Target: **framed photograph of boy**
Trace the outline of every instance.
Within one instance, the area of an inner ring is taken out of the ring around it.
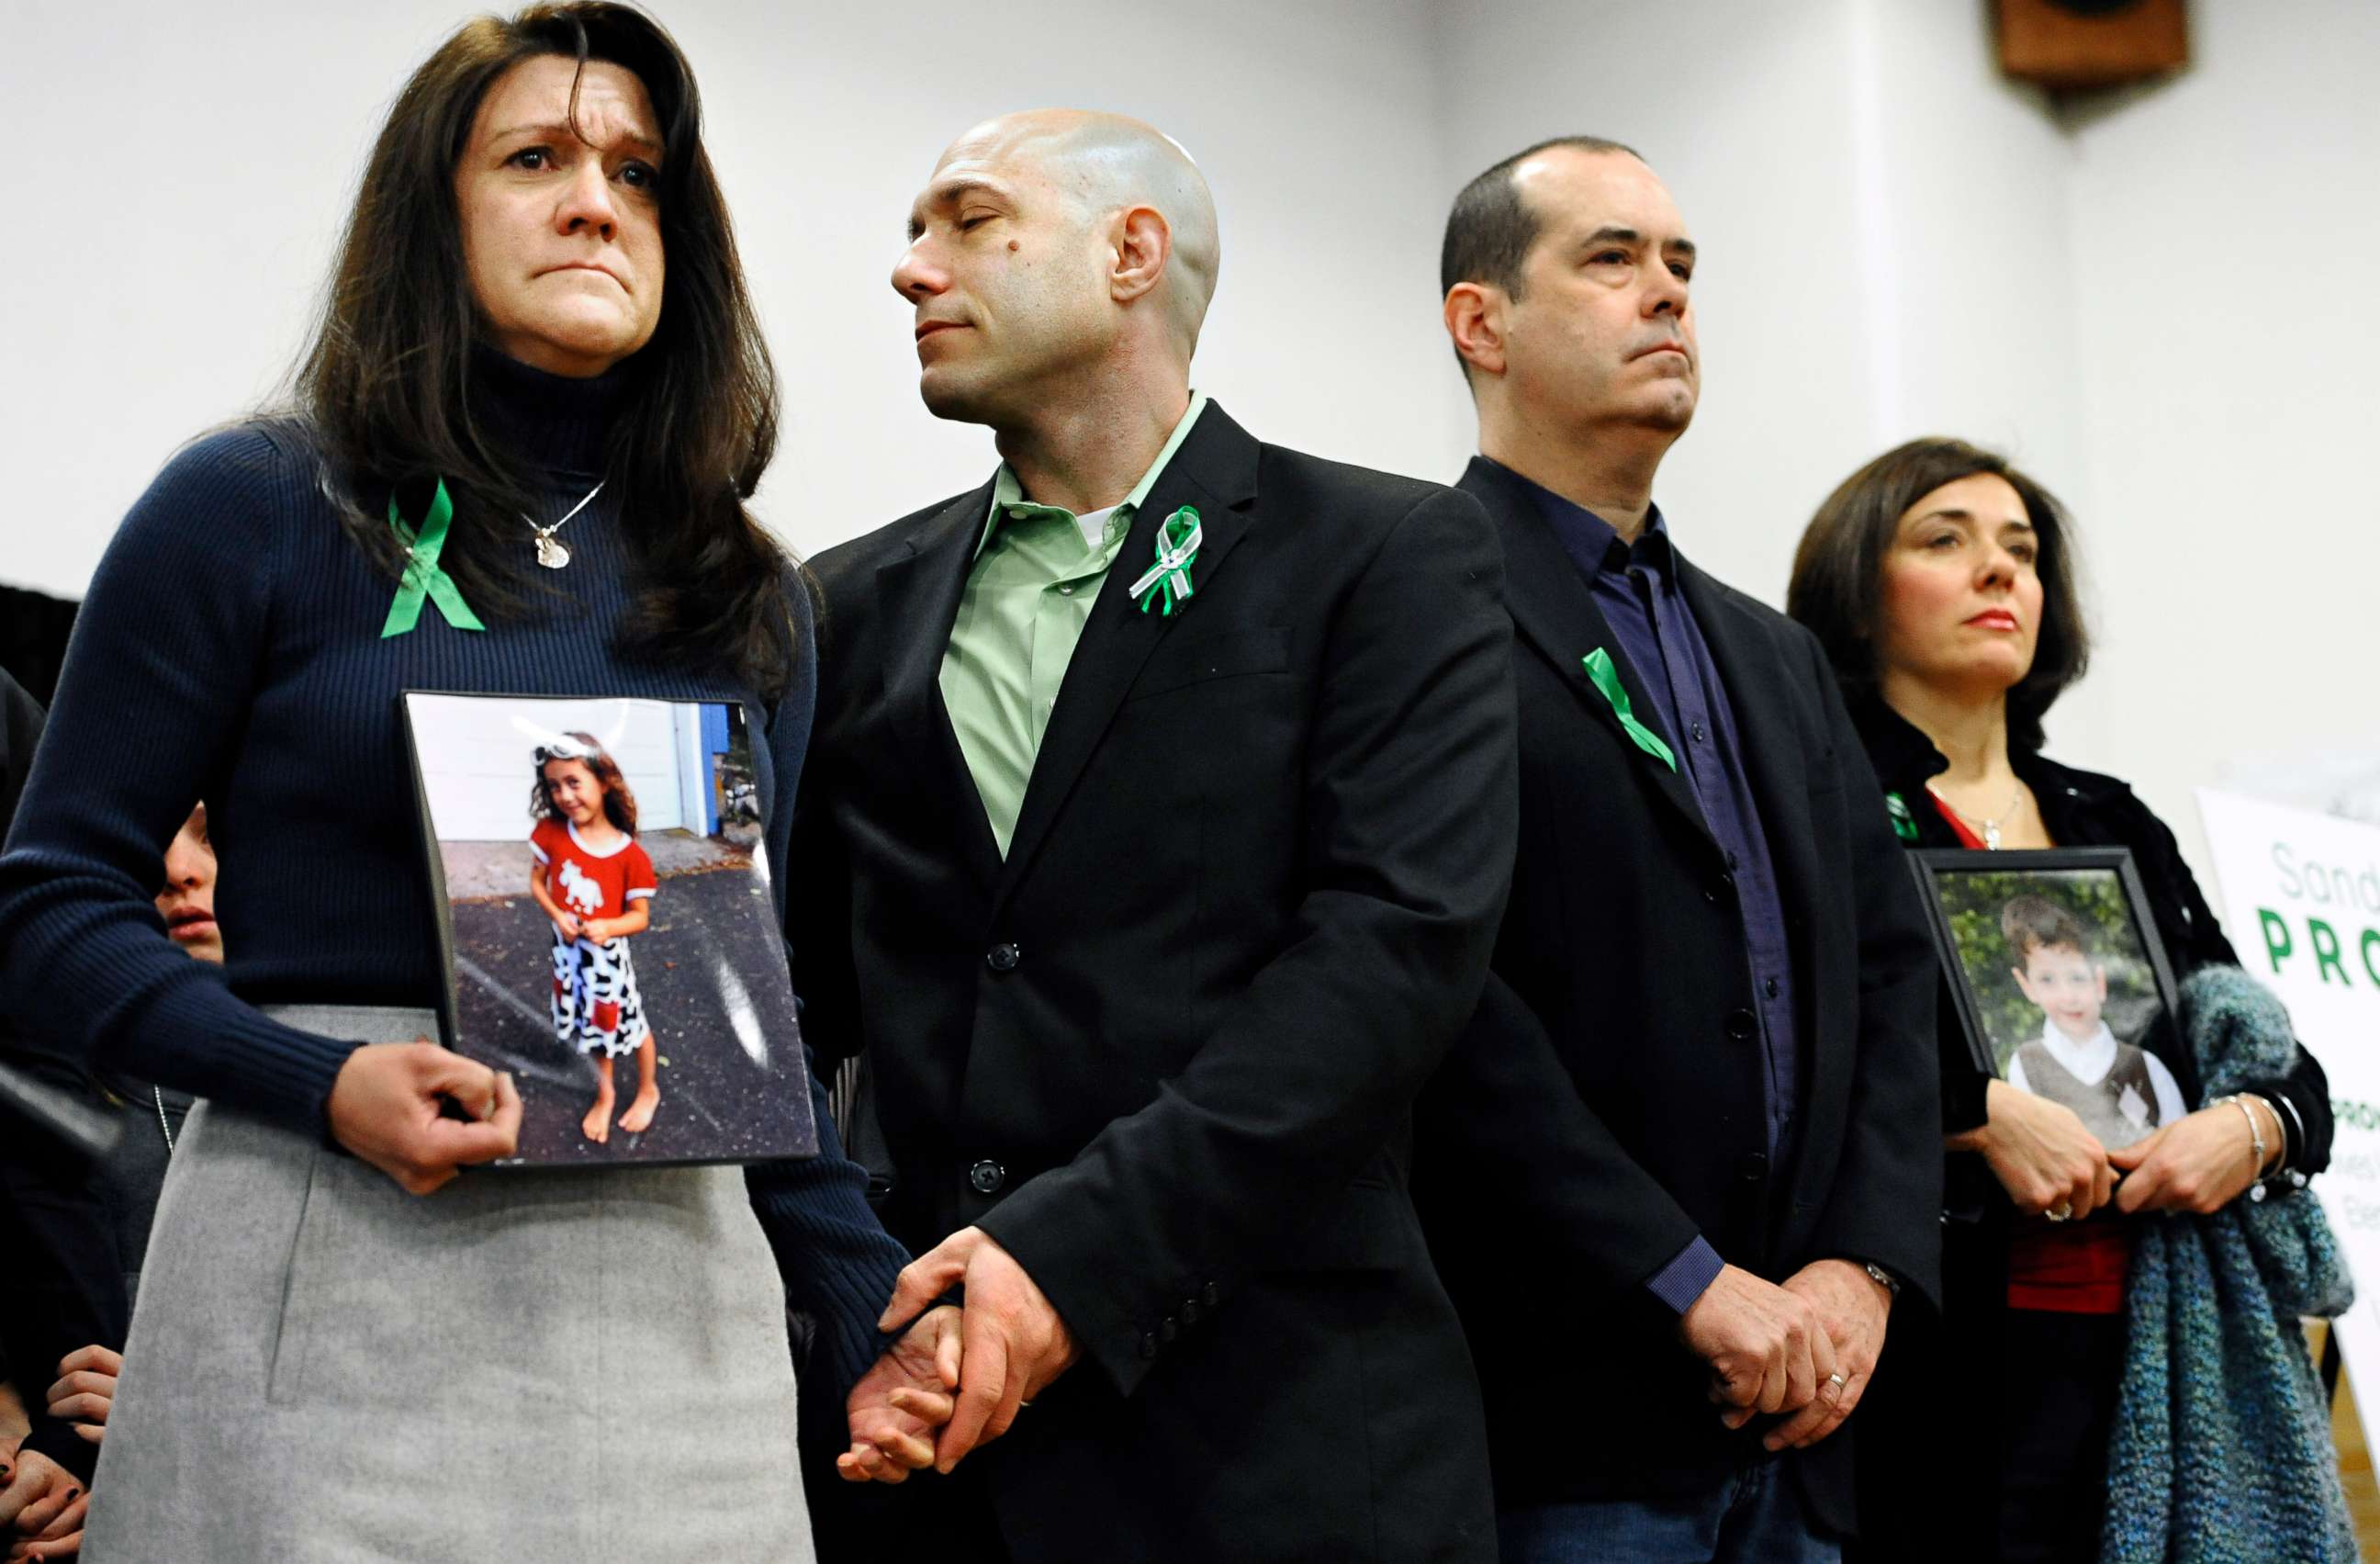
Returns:
[[[1951,1010],[1979,1067],[1994,1077],[2071,1107],[2108,1149],[2130,1144],[2187,1113],[2177,1081],[2159,1056],[2178,1011],[2175,982],[2129,849],[2097,848],[2019,851],[1923,850],[1910,855],[1932,923]]]
[[[517,1155],[504,1166],[739,1162],[816,1155],[808,1072],[755,794],[752,748],[743,709],[732,703],[603,698],[515,697],[412,691],[404,696],[419,820],[447,979],[441,1010],[447,1046],[514,1076],[525,1105]]]

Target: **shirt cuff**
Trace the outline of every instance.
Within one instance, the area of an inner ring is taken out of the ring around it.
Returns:
[[[1682,1315],[1710,1286],[1725,1265],[1722,1258],[1699,1234],[1645,1284],[1651,1292],[1674,1313]]]
[[[1942,1082],[1943,1129],[1945,1135],[1961,1133],[1983,1127],[1988,1120],[1988,1085],[1993,1078],[1975,1071],[1946,1071]]]

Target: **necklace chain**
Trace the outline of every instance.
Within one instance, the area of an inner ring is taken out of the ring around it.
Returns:
[[[2002,826],[2010,820],[2025,797],[2025,786],[2020,777],[2009,801],[1997,815],[1979,818],[1969,816],[1930,782],[1926,784],[1928,791],[1950,808],[1960,820],[1981,833],[1987,850],[2000,849]]]
[[[569,550],[557,540],[554,534],[581,511],[601,492],[606,483],[600,483],[552,525],[541,525],[524,513],[521,519],[532,528],[538,562],[546,568],[558,569],[567,566],[571,557]]]
[[[169,1157],[175,1150],[175,1141],[160,1088],[152,1084],[152,1095]]]

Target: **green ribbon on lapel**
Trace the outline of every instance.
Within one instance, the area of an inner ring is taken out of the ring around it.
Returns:
[[[1203,541],[1203,526],[1196,507],[1183,507],[1165,519],[1156,532],[1153,567],[1134,582],[1129,593],[1143,613],[1162,598],[1162,616],[1169,617],[1193,595],[1194,588],[1189,571]]]
[[[389,521],[407,555],[407,563],[381,635],[384,639],[407,633],[417,628],[426,598],[433,603],[450,624],[458,629],[480,631],[486,628],[468,605],[455,582],[437,564],[454,511],[442,478],[419,533],[405,521],[394,494],[389,501]]]
[[[1917,841],[1920,836],[1919,829],[1907,803],[1899,792],[1888,792],[1885,797],[1887,814],[1897,837],[1904,841]]]
[[[1657,734],[1633,716],[1631,703],[1608,651],[1599,647],[1581,659],[1591,682],[1609,703],[1627,736],[1640,749],[1675,772],[1677,768],[1675,757],[1669,745]]]

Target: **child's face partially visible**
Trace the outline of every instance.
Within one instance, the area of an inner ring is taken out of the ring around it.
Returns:
[[[217,876],[217,863],[208,833],[203,803],[193,812],[165,852],[165,884],[154,901],[172,938],[194,958],[220,964],[225,960],[221,934],[212,915],[212,897]]]
[[[554,759],[544,762],[542,772],[548,797],[556,811],[574,825],[589,825],[602,813],[603,786],[583,762],[572,759]]]
[[[2070,945],[2034,946],[2028,954],[2024,969],[2012,971],[2016,982],[2029,1001],[2039,1007],[2063,1034],[2078,1043],[2089,1040],[2099,1030],[2107,989],[2105,969]]]

